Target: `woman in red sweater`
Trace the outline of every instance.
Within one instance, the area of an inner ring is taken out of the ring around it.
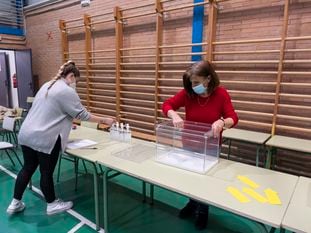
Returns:
[[[174,96],[166,100],[163,104],[162,109],[164,114],[170,118],[171,118],[175,127],[183,127],[183,119],[175,111],[182,107],[185,107],[185,120],[211,124],[213,133],[216,137],[220,136],[224,127],[229,128],[237,124],[238,120],[238,117],[232,105],[230,96],[224,88],[219,86],[220,81],[214,69],[210,63],[206,61],[202,61],[192,65],[191,67],[187,69],[183,76],[183,83],[184,89],[180,91]],[[181,218],[187,218],[195,214],[196,219],[195,224],[196,228],[200,230],[205,229],[207,224],[209,207],[208,206],[190,199],[187,205],[180,211],[179,216]]]

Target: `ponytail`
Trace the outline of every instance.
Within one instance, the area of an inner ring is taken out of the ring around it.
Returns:
[[[57,75],[53,78],[50,85],[47,90],[46,97],[48,96],[48,92],[52,86],[57,82],[55,81],[62,79],[60,78],[64,78],[70,73],[74,73],[75,77],[79,77],[80,75],[80,73],[78,69],[73,61],[70,60],[68,61],[62,65],[58,71]]]

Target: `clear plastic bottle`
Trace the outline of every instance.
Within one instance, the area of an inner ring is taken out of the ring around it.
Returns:
[[[124,129],[124,123],[120,123],[119,139],[119,141],[123,142],[124,140],[124,132],[125,134]]]
[[[130,143],[131,141],[131,132],[129,124],[127,122],[126,126],[124,140],[125,142]]]

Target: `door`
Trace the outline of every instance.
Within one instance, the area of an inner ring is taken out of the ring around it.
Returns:
[[[32,97],[34,94],[33,86],[32,69],[31,50],[17,50],[16,52],[15,50],[16,75],[17,81],[19,106],[22,108],[28,109],[27,98],[28,97]]]
[[[9,90],[10,85],[9,80],[9,72],[7,64],[6,54],[4,53],[0,53],[0,105],[2,106],[9,107],[7,108],[11,107],[10,104],[9,94],[10,88]]]

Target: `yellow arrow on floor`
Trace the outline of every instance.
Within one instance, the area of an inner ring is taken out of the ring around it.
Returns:
[[[258,193],[252,189],[250,188],[243,188],[242,192],[243,191],[245,193],[246,193],[253,198],[259,202],[264,203],[269,201],[263,196]]]
[[[227,191],[239,201],[242,203],[245,203],[250,202],[250,199],[248,198],[238,190],[238,189],[231,186],[229,186],[228,188],[227,186]]]
[[[256,189],[257,188],[260,186],[258,184],[247,177],[245,176],[238,175],[237,178],[242,182],[246,184],[252,188]]]
[[[269,203],[275,205],[280,205],[282,204],[280,199],[276,191],[275,191],[271,189],[265,189],[264,191],[268,200]]]

